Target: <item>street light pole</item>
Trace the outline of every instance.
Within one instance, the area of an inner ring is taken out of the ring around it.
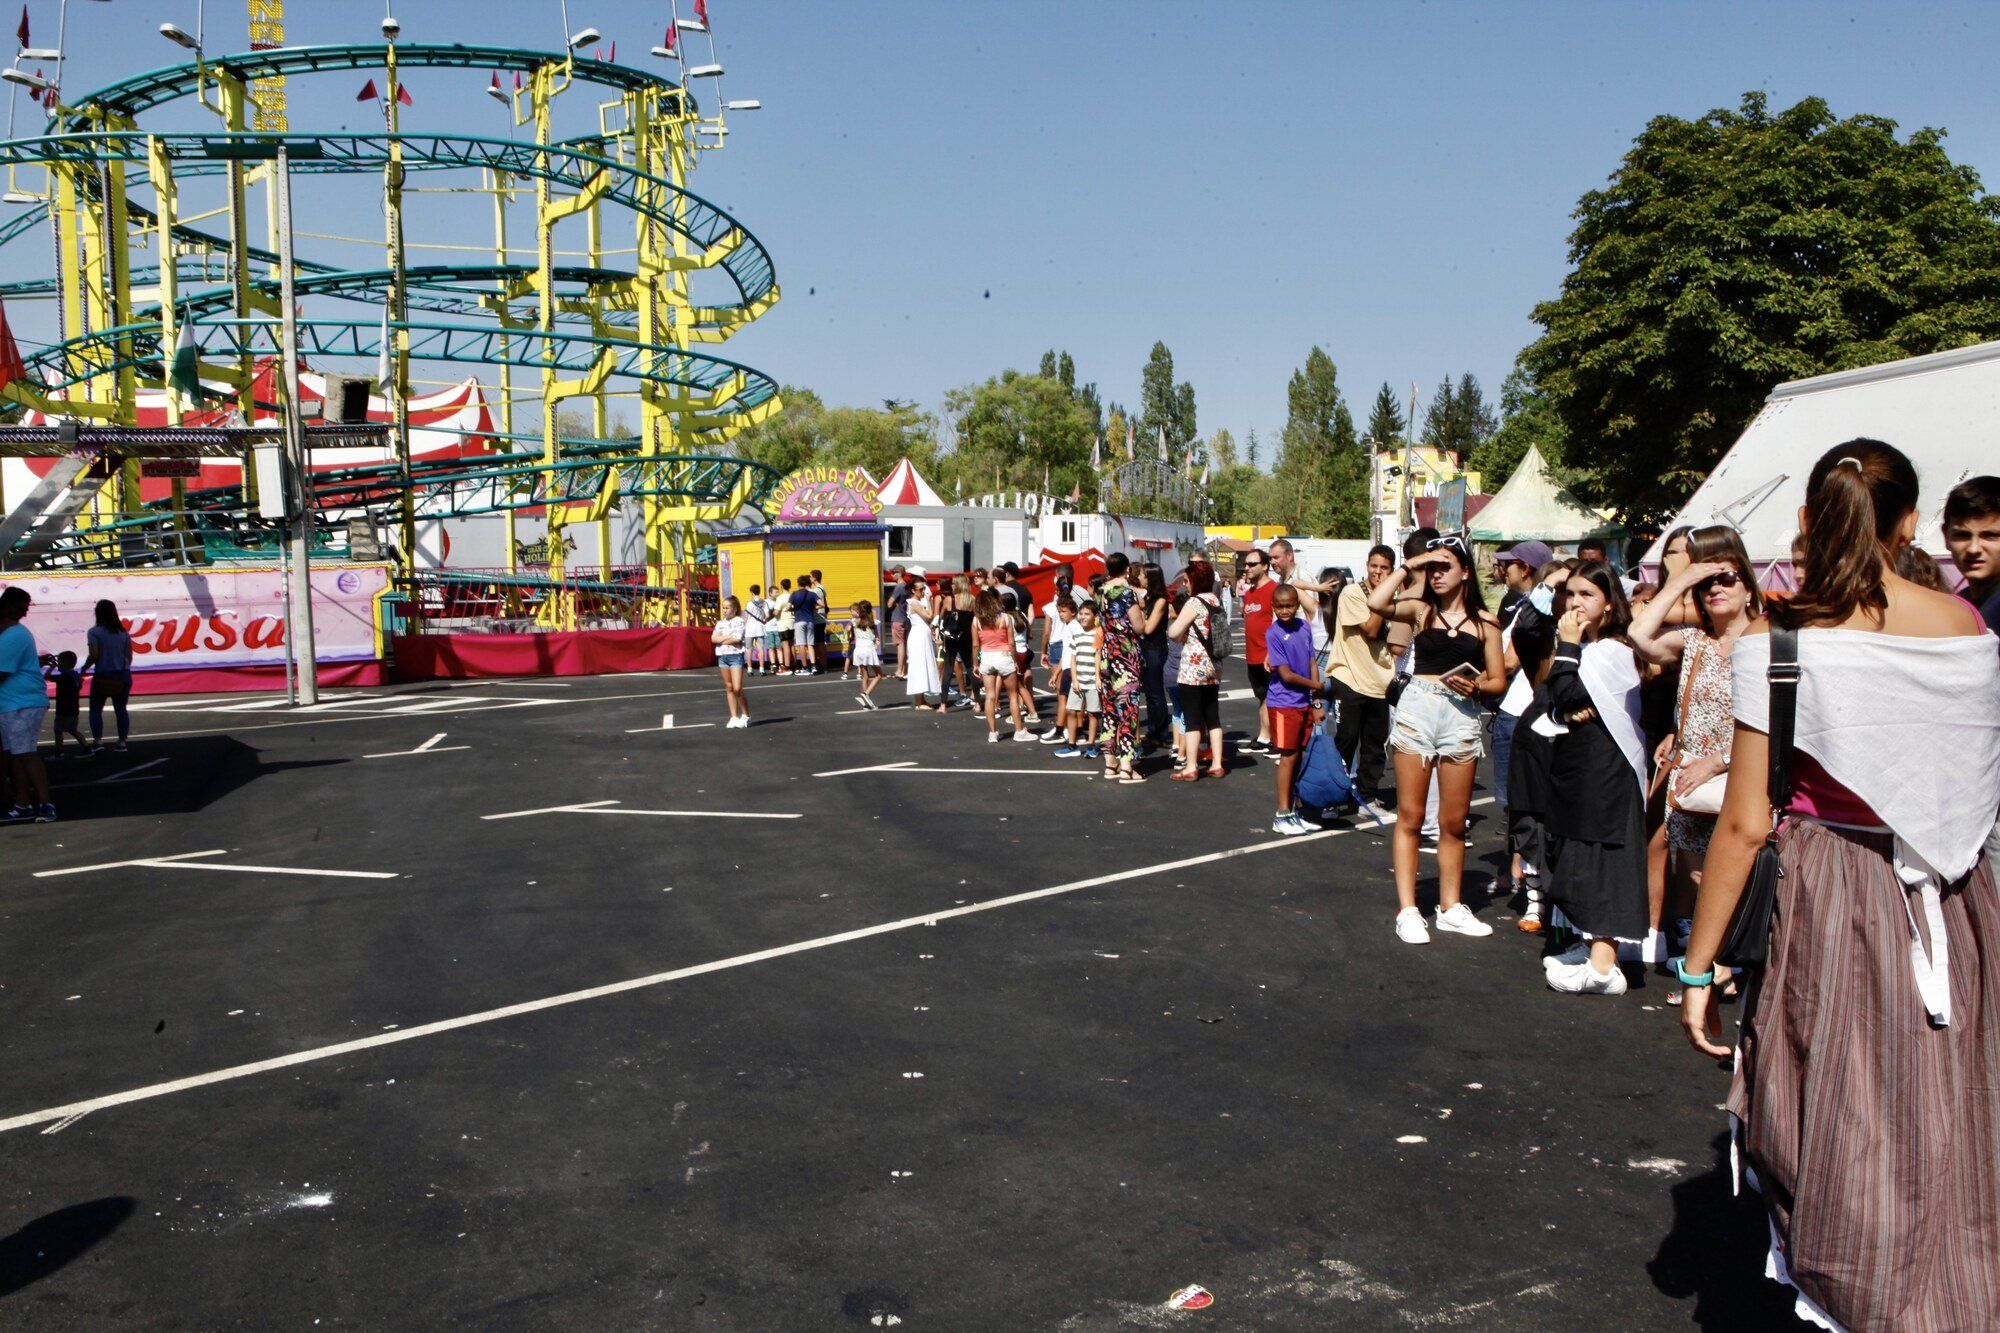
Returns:
[[[296,702],[303,706],[318,702],[316,651],[310,584],[310,522],[306,498],[307,461],[302,422],[298,362],[297,304],[294,274],[290,157],[286,145],[280,141],[276,151],[276,211],[280,253],[282,381],[285,395],[284,429],[285,433],[288,568],[286,572],[288,613],[287,640],[296,663],[297,679]]]

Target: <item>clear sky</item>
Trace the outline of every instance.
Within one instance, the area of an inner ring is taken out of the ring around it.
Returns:
[[[2000,44],[2000,6],[1962,4],[1467,2],[968,3],[963,0],[710,0],[728,97],[760,97],[766,109],[737,118],[729,152],[707,156],[693,187],[743,220],[773,251],[786,298],[724,353],[846,404],[907,397],[935,407],[945,389],[1065,346],[1108,398],[1134,404],[1146,351],[1163,338],[1197,391],[1201,429],[1274,436],[1284,420],[1284,382],[1314,342],[1329,350],[1360,416],[1382,381],[1431,389],[1444,374],[1472,370],[1495,396],[1516,351],[1535,334],[1528,311],[1561,280],[1569,213],[1580,193],[1601,183],[1651,115],[1695,115],[1762,88],[1778,107],[1817,93],[1842,114],[1869,112],[1950,131],[1947,150],[1991,181],[2000,176],[2000,110],[1989,65]],[[71,0],[70,94],[177,57],[151,30],[166,19],[193,28],[195,0]],[[406,40],[552,45],[560,33],[557,0],[397,0]],[[407,128],[497,133],[499,113],[469,78],[418,74]],[[600,27],[625,62],[648,61],[668,8],[655,0],[570,0],[570,23]],[[292,0],[292,42],[374,40],[381,7],[370,0]],[[361,121],[343,82],[334,100],[294,92],[293,128]],[[210,49],[244,46],[241,0],[207,4]],[[36,44],[53,43],[56,0],[32,0]]]

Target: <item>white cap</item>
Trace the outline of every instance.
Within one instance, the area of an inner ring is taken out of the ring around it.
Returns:
[[[909,575],[921,578],[926,577],[926,570],[920,566],[912,565],[905,567],[905,573]]]

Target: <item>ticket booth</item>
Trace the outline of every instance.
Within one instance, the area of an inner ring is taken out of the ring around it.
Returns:
[[[779,595],[785,579],[797,588],[800,575],[817,571],[824,579],[831,637],[841,655],[850,643],[847,631],[854,603],[866,599],[881,620],[882,575],[881,552],[885,531],[879,520],[880,503],[865,475],[856,469],[808,468],[786,478],[775,491],[769,505],[774,521],[765,527],[728,534],[718,539],[719,582],[723,593],[747,602],[753,586],[763,587],[766,597]]]

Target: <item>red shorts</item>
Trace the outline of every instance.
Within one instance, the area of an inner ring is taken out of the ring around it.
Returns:
[[[1311,725],[1311,711],[1309,707],[1284,708],[1274,707],[1269,709],[1271,743],[1273,748],[1282,753],[1297,751],[1302,747]]]

